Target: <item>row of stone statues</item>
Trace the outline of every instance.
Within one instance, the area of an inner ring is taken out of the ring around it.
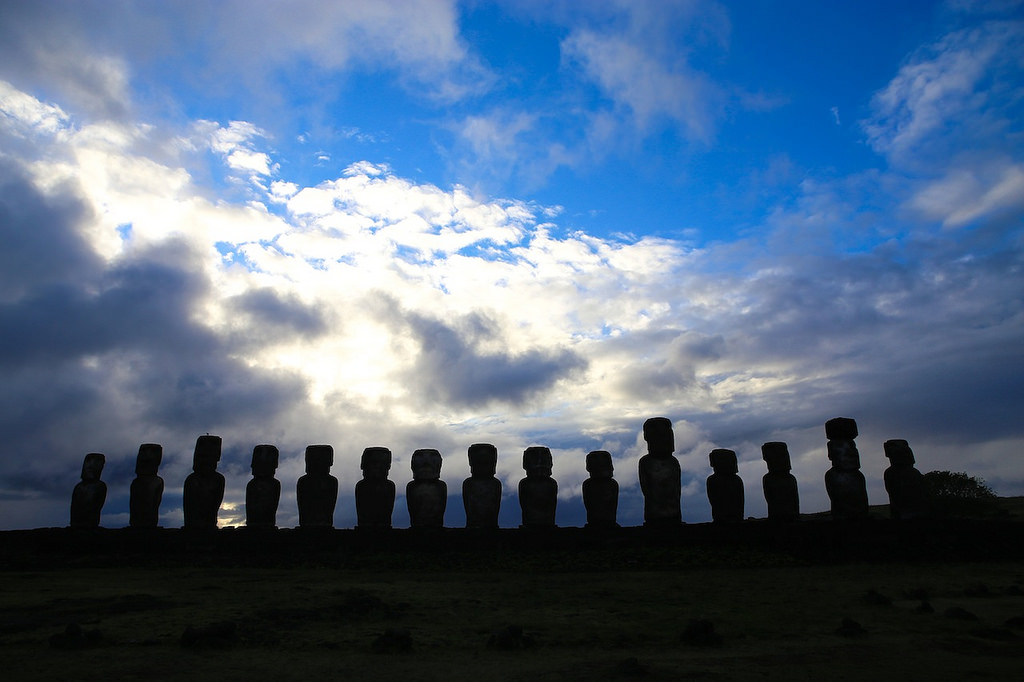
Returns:
[[[674,436],[670,419],[658,417],[646,420],[642,430],[649,452],[639,460],[639,481],[644,500],[644,526],[673,526],[681,523],[681,468],[674,454]],[[857,426],[853,419],[837,418],[825,423],[828,453],[832,466],[824,477],[833,517],[840,520],[864,519],[868,513],[867,491],[856,446]],[[216,469],[221,455],[221,437],[206,434],[196,440],[192,473],[184,480],[183,510],[184,528],[216,528],[226,480]],[[309,445],[305,452],[305,474],[297,480],[296,491],[300,527],[332,527],[339,483],[330,473],[334,454],[331,445]],[[388,479],[393,454],[385,447],[368,447],[361,456],[362,479],[354,486],[358,529],[390,529],[396,494],[395,483]],[[503,485],[495,476],[498,450],[492,444],[480,443],[468,447],[471,474],[461,486],[467,528],[497,528]],[[412,528],[442,528],[448,495],[446,483],[440,479],[442,456],[436,449],[418,449],[411,455],[412,478],[405,491]],[[554,527],[558,484],[552,477],[552,454],[548,447],[528,447],[522,457],[526,476],[517,485],[524,528]],[[923,475],[914,467],[914,456],[906,440],[890,440],[883,444],[891,465],[883,475],[894,519],[926,516],[927,506]],[[245,521],[249,528],[275,528],[282,484],[275,477],[280,452],[274,445],[256,445],[251,458],[252,479],[246,484]],[[786,442],[767,442],[761,448],[768,470],[761,480],[770,521],[789,522],[799,519],[799,496]],[[143,444],[139,449],[129,503],[130,527],[157,528],[164,484],[158,473],[163,448],[157,444]],[[583,498],[589,527],[616,527],[619,485],[614,479],[611,453],[598,450],[587,454]],[[744,487],[739,475],[735,451],[715,448],[709,456],[712,473],[705,484],[715,523],[740,522],[744,517]],[[100,479],[105,460],[102,454],[86,454],[81,477],[72,494],[71,527],[97,527],[107,488]]]

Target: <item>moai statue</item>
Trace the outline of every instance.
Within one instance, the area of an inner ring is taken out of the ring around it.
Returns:
[[[134,528],[157,528],[159,519],[159,509],[164,488],[164,480],[157,474],[162,458],[162,446],[158,444],[146,443],[139,446],[135,468],[136,476],[130,487],[130,526]]]
[[[223,499],[225,487],[225,477],[217,471],[217,465],[220,459],[222,442],[220,437],[207,434],[198,437],[194,450],[193,471],[184,481],[183,501],[184,527],[188,529],[212,529],[217,527],[219,509]]]
[[[929,508],[927,490],[923,474],[914,467],[915,460],[913,452],[905,439],[886,440],[883,446],[885,455],[890,461],[890,466],[884,471],[884,484],[890,500],[890,514],[893,519],[904,519],[923,518],[928,516]]]
[[[586,458],[586,469],[590,475],[582,484],[583,499],[586,510],[588,527],[617,527],[616,519],[619,486],[613,477],[613,465],[611,453],[605,451],[591,451]]]
[[[833,465],[825,474],[826,491],[831,501],[831,514],[834,520],[849,520],[866,519],[868,515],[868,501],[865,478],[860,469],[859,453],[854,441],[858,434],[857,425],[854,419],[838,417],[825,422],[828,456]]]
[[[245,507],[246,526],[252,528],[276,528],[276,514],[280,500],[281,484],[274,476],[279,462],[279,452],[277,447],[265,444],[256,446],[253,451],[251,463],[252,478],[246,486]]]
[[[743,483],[738,474],[738,467],[736,453],[728,449],[713,449],[709,456],[710,464],[714,472],[706,479],[706,490],[712,510],[712,518],[715,523],[736,523],[743,521],[744,505],[744,492]]]
[[[305,450],[305,474],[298,479],[296,487],[296,494],[299,517],[299,526],[303,528],[332,528],[334,524],[334,515],[338,492],[338,480],[329,473],[333,463],[333,449],[331,445],[309,445]]]
[[[787,444],[783,442],[767,442],[762,445],[762,455],[768,470],[762,479],[762,485],[767,505],[769,520],[775,522],[791,522],[799,520],[799,498],[797,480],[791,473],[791,462]]]
[[[522,515],[522,528],[555,528],[555,520],[557,500],[557,482],[551,477],[553,464],[551,450],[546,447],[535,446],[525,449],[523,457],[523,466],[527,476],[519,481],[518,492]]]
[[[355,489],[355,498],[357,514],[357,529],[391,529],[396,487],[387,477],[392,461],[392,453],[387,447],[369,447],[364,449],[361,460],[361,468],[363,472],[363,479],[357,482]]]
[[[434,449],[418,449],[412,454],[411,463],[414,479],[407,484],[406,495],[411,528],[442,528],[447,500],[447,484],[439,478],[442,464],[441,454]]]
[[[656,417],[646,420],[643,426],[643,435],[648,447],[648,453],[639,460],[639,480],[644,499],[644,526],[674,526],[681,523],[681,469],[678,461],[673,454],[675,447],[671,421],[663,417]]]
[[[105,462],[105,455],[98,453],[90,453],[85,456],[82,467],[80,481],[73,490],[71,505],[70,524],[72,528],[94,528],[99,526],[101,511],[105,501],[107,489],[105,483],[100,478]]]
[[[469,446],[468,453],[471,476],[464,480],[462,488],[463,501],[466,515],[466,528],[481,529],[490,529],[497,528],[502,492],[501,482],[495,477],[497,454],[497,450],[493,444],[479,443]]]

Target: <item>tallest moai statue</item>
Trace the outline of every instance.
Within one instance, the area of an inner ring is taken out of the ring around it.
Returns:
[[[644,525],[649,526],[673,526],[681,523],[681,469],[678,461],[674,455],[674,436],[671,421],[664,417],[655,417],[647,420],[643,426],[643,435],[648,447],[648,453],[639,460],[639,481],[644,497]]]
[[[833,465],[825,474],[826,491],[831,501],[831,514],[834,520],[851,520],[866,519],[868,515],[868,501],[865,478],[860,469],[860,456],[854,441],[858,434],[857,424],[854,419],[838,417],[825,422],[828,456]]]

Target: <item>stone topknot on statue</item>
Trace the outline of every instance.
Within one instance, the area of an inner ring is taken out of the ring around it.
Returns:
[[[651,527],[673,527],[681,524],[681,468],[677,459],[673,454],[675,449],[673,428],[671,421],[664,417],[656,417],[646,420],[643,426],[643,436],[649,452],[641,458],[638,465],[640,486],[644,497],[644,525]]]
[[[856,421],[851,418],[841,417],[837,417],[826,421],[825,426],[826,438],[829,440],[855,440],[859,435]]]
[[[826,490],[831,502],[831,514],[834,520],[845,521],[866,519],[868,515],[868,501],[865,477],[860,470],[860,457],[854,440],[858,435],[857,423],[853,419],[840,417],[826,421],[825,428],[828,456],[832,465],[825,475]]]

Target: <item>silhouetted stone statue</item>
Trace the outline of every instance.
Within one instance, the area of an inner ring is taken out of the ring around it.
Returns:
[[[391,529],[396,487],[394,483],[386,477],[391,467],[392,453],[387,447],[369,447],[364,449],[361,460],[361,468],[363,472],[363,479],[357,482],[355,489],[355,498],[357,514],[357,529]]]
[[[217,527],[219,509],[222,502],[225,488],[225,478],[216,469],[221,456],[221,437],[208,434],[198,437],[194,450],[193,471],[185,480],[183,491],[183,505],[184,527],[190,529],[211,529]]]
[[[296,487],[296,494],[299,517],[299,526],[303,528],[332,528],[334,524],[334,515],[338,492],[338,480],[329,473],[333,463],[333,449],[331,445],[308,445],[305,451],[305,474],[298,479]]]
[[[501,482],[495,477],[497,454],[494,444],[480,443],[469,446],[468,453],[471,476],[464,480],[462,488],[463,501],[466,515],[466,528],[481,529],[497,528],[502,492]]]
[[[663,417],[656,417],[646,420],[643,426],[643,435],[648,447],[648,453],[639,460],[639,481],[644,497],[644,526],[673,526],[681,523],[681,467],[673,454],[675,447],[671,421]]]
[[[619,486],[613,477],[613,463],[611,454],[606,451],[591,451],[586,458],[586,468],[590,475],[582,484],[583,499],[587,515],[587,526],[596,527],[617,527],[616,520]]]
[[[927,490],[923,474],[914,467],[915,461],[913,452],[906,440],[895,439],[886,441],[883,446],[885,455],[890,461],[890,466],[884,471],[884,484],[890,500],[890,514],[893,519],[906,519],[923,518],[929,516],[929,507]]]
[[[797,480],[791,473],[791,462],[787,444],[783,442],[767,442],[762,445],[762,455],[768,469],[762,480],[762,485],[768,510],[768,520],[776,522],[791,522],[799,520],[799,497]]]
[[[546,447],[535,446],[525,449],[523,457],[523,466],[527,476],[519,481],[518,492],[522,515],[522,528],[555,528],[555,522],[557,499],[557,482],[551,477],[553,464],[551,450]]]
[[[105,501],[107,489],[105,483],[100,478],[105,462],[105,455],[98,453],[90,453],[85,456],[82,467],[80,481],[73,490],[71,505],[70,524],[72,528],[94,528],[99,526],[101,511]]]
[[[868,518],[868,501],[865,478],[860,470],[860,460],[858,451],[854,441],[858,434],[856,420],[840,417],[826,421],[825,429],[828,440],[827,447],[832,466],[825,474],[826,491],[831,501],[831,514],[834,520],[852,520]]]
[[[134,528],[157,528],[159,520],[159,509],[164,489],[164,480],[157,474],[162,458],[162,448],[160,444],[146,443],[139,446],[136,463],[136,477],[132,482],[130,488],[130,514],[129,525]]]
[[[736,453],[728,449],[713,449],[709,456],[710,465],[715,472],[706,479],[706,488],[708,497],[712,510],[712,518],[715,523],[734,523],[743,521],[744,505],[744,492],[743,483],[738,474],[738,467]]]
[[[406,495],[411,528],[439,528],[443,527],[447,498],[447,485],[440,478],[442,463],[441,453],[434,449],[418,449],[412,454],[411,465],[414,479],[407,484]]]
[[[263,444],[255,447],[252,454],[251,469],[253,477],[246,486],[245,506],[246,526],[252,528],[276,528],[276,514],[280,500],[281,484],[274,476],[279,462],[279,451],[275,446]]]

